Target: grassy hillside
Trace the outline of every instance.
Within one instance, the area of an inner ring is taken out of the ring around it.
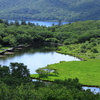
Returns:
[[[33,20],[58,20],[69,21],[86,20],[97,20],[99,19],[99,15],[100,7],[99,8],[100,3],[99,3],[100,1],[94,0],[23,0],[25,1],[19,0],[15,0],[17,1],[11,0],[0,0],[0,18],[5,19],[21,19],[30,20],[28,19]]]

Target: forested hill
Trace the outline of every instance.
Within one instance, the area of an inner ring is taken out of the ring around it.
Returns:
[[[98,0],[0,0],[0,18],[3,19],[16,19],[21,20],[19,19],[30,20],[28,19],[33,20],[54,20],[58,21],[59,20],[66,21],[70,21],[87,20],[99,20],[100,12],[99,14],[100,8],[100,1]]]

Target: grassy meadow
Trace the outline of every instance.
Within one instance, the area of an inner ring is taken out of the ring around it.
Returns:
[[[51,75],[47,78],[43,78],[46,80],[51,80],[53,81],[55,79],[61,79],[74,78],[78,78],[81,84],[82,83],[84,85],[99,86],[100,86],[100,60],[96,59],[95,60],[83,61],[72,61],[68,62],[62,61],[59,63],[54,64],[50,65],[50,67],[58,70],[59,75],[55,76],[57,75]],[[38,77],[38,75],[37,75],[33,75],[31,76]]]
[[[82,83],[83,85],[100,86],[100,45],[98,44],[97,43],[94,47],[92,44],[94,43],[82,43],[80,44],[75,44],[60,46],[57,51],[58,52],[60,53],[72,55],[76,57],[84,59],[84,61],[72,61],[68,62],[62,61],[59,63],[54,64],[50,65],[48,65],[52,68],[57,69],[57,70],[59,74],[59,75],[55,76],[57,75],[49,75],[49,77],[48,78],[44,78],[42,79],[48,80],[52,80],[57,79],[78,78],[81,84]],[[32,75],[30,76],[37,77],[38,77],[38,75],[34,74],[36,75]]]

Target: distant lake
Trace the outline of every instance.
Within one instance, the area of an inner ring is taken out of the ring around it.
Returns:
[[[45,26],[49,27],[53,25],[54,23],[54,25],[58,25],[58,22],[46,21],[26,21],[26,23],[31,22],[29,23],[34,23],[36,26],[37,24],[41,26]],[[62,26],[64,24],[68,24],[68,22],[61,22]],[[8,20],[9,24],[11,22],[16,22],[13,20]],[[21,21],[18,22],[21,23]]]

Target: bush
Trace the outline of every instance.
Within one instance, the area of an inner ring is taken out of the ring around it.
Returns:
[[[39,76],[39,78],[47,78],[49,74],[48,71],[43,70],[45,69],[39,68],[36,70],[36,74],[37,72]]]
[[[98,53],[98,50],[95,48],[94,48],[90,50],[92,51],[90,52],[97,53]]]
[[[0,45],[0,49],[2,47],[1,43]]]

